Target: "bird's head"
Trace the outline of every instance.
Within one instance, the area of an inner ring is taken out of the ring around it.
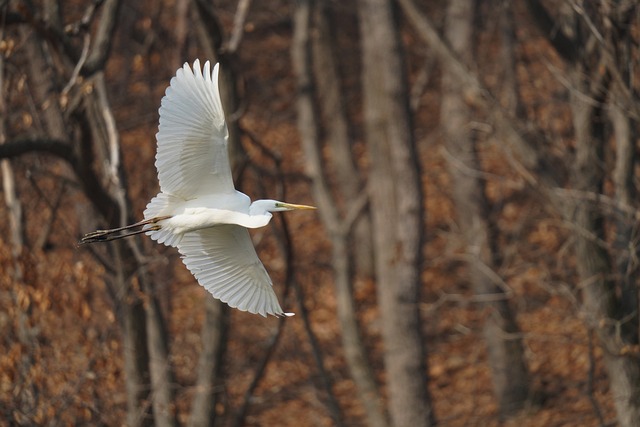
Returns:
[[[281,201],[266,199],[268,200],[258,200],[253,202],[250,207],[250,211],[251,215],[258,215],[263,214],[267,212],[279,212],[295,210],[315,210],[316,207],[305,205],[301,205],[282,202]]]

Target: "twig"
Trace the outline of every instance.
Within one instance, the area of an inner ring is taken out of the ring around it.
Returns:
[[[310,182],[311,178],[307,174],[296,172],[286,172],[281,170],[279,165],[281,164],[283,156],[267,147],[255,133],[248,129],[240,127],[240,131],[245,135],[249,137],[251,144],[259,149],[259,151],[276,164],[275,169],[262,166],[248,159],[248,167],[253,170],[257,171],[263,177],[267,177],[288,182],[294,180],[306,182]]]
[[[95,14],[104,1],[105,0],[95,0],[89,4],[85,12],[80,20],[74,23],[66,25],[64,29],[66,33],[73,35],[77,35],[81,30],[89,27],[89,25]]]
[[[285,289],[283,301],[287,302],[287,297],[291,288],[295,289],[299,310],[296,314],[302,318],[305,330],[311,346],[314,359],[328,398],[327,407],[336,426],[343,426],[341,411],[334,393],[331,378],[324,366],[323,358],[319,343],[312,329],[307,310],[304,304],[304,293],[300,285],[295,279],[295,260],[290,230],[285,215],[278,216],[281,225],[280,231],[277,235],[280,249],[284,256],[286,269],[285,276]],[[281,318],[276,336],[274,336],[267,352],[260,365],[252,382],[245,395],[245,400],[235,419],[234,426],[242,425],[249,403],[249,399],[257,385],[276,344],[285,318]],[[276,179],[278,188],[278,196],[286,200],[286,184],[288,175],[283,172],[281,165],[281,157],[260,142],[257,136],[248,131],[247,132],[252,142],[268,157],[274,162],[275,171],[270,174]],[[250,166],[255,169],[262,169],[253,164]],[[362,204],[366,204],[366,196]],[[358,215],[357,211],[354,216]]]
[[[428,55],[424,65],[421,68],[415,81],[410,89],[410,104],[412,112],[416,112],[421,105],[421,98],[426,88],[432,77],[436,62],[434,56]]]
[[[453,259],[458,259],[476,267],[499,288],[503,292],[498,292],[486,294],[476,295],[477,297],[481,297],[495,295],[497,299],[503,300],[504,299],[509,299],[513,297],[513,290],[495,270],[488,265],[476,255],[468,253],[455,255],[450,256]],[[502,295],[502,298],[497,297]],[[481,298],[478,298],[479,301]]]
[[[522,120],[513,117],[503,108],[494,95],[484,84],[453,51],[447,42],[443,39],[429,19],[418,9],[413,0],[398,0],[405,15],[420,37],[430,46],[441,62],[446,63],[464,89],[473,99],[474,103],[491,112],[491,119],[500,130],[505,133],[506,146],[517,152],[521,161],[529,173],[534,172],[539,174],[543,183],[549,186],[553,186],[560,181],[559,171],[550,165],[549,159],[537,148],[545,136],[539,133],[533,135]]]
[[[607,426],[602,413],[599,404],[594,395],[595,371],[595,359],[594,354],[593,333],[592,329],[587,331],[588,339],[588,356],[589,363],[587,381],[587,388],[586,392],[593,409],[596,416],[599,421],[601,427]]]
[[[578,201],[587,201],[592,202],[601,207],[607,207],[611,209],[612,213],[623,213],[634,220],[639,221],[640,219],[640,212],[634,207],[606,195],[597,192],[563,188],[558,187],[553,189],[553,190],[559,197],[564,199],[569,198]]]
[[[226,53],[235,53],[237,50],[242,39],[244,32],[244,25],[246,21],[247,14],[252,0],[239,0],[237,10],[234,17],[233,28],[231,36],[226,46],[223,50]]]
[[[252,397],[264,375],[267,366],[280,340],[287,317],[279,317],[277,329],[270,340],[266,350],[255,371],[254,376],[245,393],[242,405],[236,414],[232,427],[240,427],[244,425],[244,421],[250,405]],[[283,301],[286,301],[293,281],[292,252],[287,248],[285,267],[286,271],[285,288],[283,297]]]
[[[291,284],[295,290],[299,309],[299,314],[303,320],[304,327],[312,349],[312,353],[324,387],[328,399],[327,406],[335,425],[340,427],[344,425],[340,408],[333,390],[333,383],[331,377],[325,368],[321,349],[317,339],[312,329],[307,310],[304,304],[304,291],[298,282],[293,277],[291,273]],[[281,215],[281,220],[284,242],[287,253],[288,263],[294,264],[291,235],[286,217]]]
[[[81,70],[83,75],[87,76],[104,69],[104,66],[109,55],[113,40],[117,21],[117,15],[121,2],[120,0],[106,0],[103,8],[101,17],[99,21],[92,48],[83,68]]]
[[[518,189],[522,188],[522,183],[516,180],[480,169],[476,169],[472,168],[459,159],[460,158],[452,154],[450,150],[446,146],[442,146],[439,151],[447,162],[467,176],[488,181],[492,180],[497,181],[507,186],[507,188],[514,189]],[[532,175],[526,176],[526,169],[520,171],[520,175],[529,183],[535,182],[535,179]],[[514,159],[514,163],[518,161]]]
[[[53,138],[44,137],[42,138],[30,138],[10,140],[0,145],[0,158],[6,158],[8,159],[21,156],[25,154],[36,152],[49,154],[62,159],[72,164],[78,161],[69,142],[64,141]]]
[[[360,193],[360,194],[353,204],[350,205],[348,210],[345,216],[339,223],[336,228],[339,235],[343,237],[347,235],[351,230],[355,223],[366,209],[369,203],[369,193],[368,189],[366,189]]]
[[[252,397],[255,391],[263,377],[267,366],[278,344],[284,328],[286,317],[279,317],[277,329],[275,333],[271,338],[266,351],[256,369],[254,376],[245,393],[243,402],[236,414],[232,426],[237,427],[244,425],[244,421],[250,405]],[[286,235],[281,245],[281,250],[285,259],[285,287],[282,301],[286,302],[293,282],[294,273],[293,264],[293,252],[290,248],[290,241]],[[274,153],[255,138],[251,137],[251,139],[261,150],[265,154],[274,162],[276,171],[275,176],[277,177],[281,195],[278,196],[284,198],[285,187],[281,171],[281,158]],[[286,230],[286,220],[281,216],[280,218],[283,224],[283,230]]]
[[[22,205],[19,199],[16,191],[15,178],[12,166],[8,160],[4,159],[0,161],[0,167],[2,179],[2,189],[4,193],[4,199],[8,212],[11,235],[11,251],[14,259],[15,279],[22,279],[22,270],[19,262],[19,258],[24,244],[24,229],[22,219]],[[4,145],[6,141],[6,105],[3,92],[0,93],[0,145]],[[0,57],[0,90],[5,87],[4,72],[4,58]],[[4,39],[4,23],[0,29],[0,40]]]
[[[53,227],[53,225],[57,217],[57,211],[61,203],[66,188],[66,184],[63,180],[58,192],[57,193],[53,202],[48,199],[31,174],[28,177],[32,185],[36,190],[51,212],[48,220],[43,227],[34,245],[36,247],[42,249],[46,243]],[[67,225],[67,222],[62,221],[62,227],[69,236],[72,236],[73,234]]]
[[[265,155],[275,163],[277,168],[278,168],[282,160],[282,156],[267,147],[256,134],[248,129],[242,128],[242,132],[248,136],[252,144],[259,149],[261,153]]]
[[[81,70],[87,58],[89,50],[90,42],[90,38],[88,34],[86,34],[83,41],[83,48],[79,59],[66,86],[62,90],[60,95],[61,99],[65,99],[68,93],[71,89],[76,83]]]

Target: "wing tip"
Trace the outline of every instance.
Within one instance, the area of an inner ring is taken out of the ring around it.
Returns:
[[[186,71],[190,71],[194,73],[195,73],[196,70],[200,70],[200,62],[199,58],[196,58],[193,63],[193,64],[192,68],[188,62],[185,62],[183,65],[183,69]]]
[[[187,72],[190,72],[195,75],[198,76],[198,75],[210,80],[217,81],[220,65],[217,61],[213,66],[213,70],[211,67],[211,60],[206,60],[203,67],[201,67],[200,59],[196,58],[191,66],[188,62],[184,62],[182,69]]]
[[[220,300],[227,304],[231,307],[239,310],[253,314],[258,314],[266,318],[271,315],[277,318],[281,318],[292,317],[296,314],[292,312],[284,312],[277,301],[276,306],[268,307],[260,307],[260,308],[248,306],[244,304],[235,304],[233,305],[226,301]]]
[[[295,316],[295,313],[291,312],[285,312],[281,309],[277,310],[270,309],[264,310],[266,309],[257,309],[249,308],[242,306],[241,308],[240,304],[232,304],[221,299],[219,300],[228,305],[232,308],[236,309],[240,311],[259,315],[266,318],[271,315],[277,318],[286,318]]]
[[[283,311],[274,294],[273,295],[274,300],[268,301],[270,300],[264,301],[264,294],[262,294],[260,300],[252,303],[251,299],[241,298],[234,298],[224,294],[219,294],[210,288],[205,287],[213,297],[228,305],[230,307],[243,312],[260,315],[266,318],[270,315],[278,318],[285,317],[291,317],[296,314],[292,312],[285,312]],[[196,279],[198,278],[195,273]]]

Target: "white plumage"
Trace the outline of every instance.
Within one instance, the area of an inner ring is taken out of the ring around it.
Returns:
[[[218,64],[211,70],[207,60],[202,71],[197,59],[191,69],[186,62],[172,79],[161,104],[159,130],[156,136],[158,145],[155,165],[158,171],[160,193],[151,200],[144,213],[144,220],[132,225],[110,230],[100,230],[86,235],[80,243],[87,243],[112,240],[144,232],[157,242],[178,248],[184,263],[201,285],[215,297],[240,310],[263,315],[290,315],[283,311],[273,290],[272,282],[255,251],[247,229],[265,226],[270,221],[272,212],[314,208],[310,206],[290,204],[273,200],[259,200],[252,203],[248,196],[235,190],[230,169],[227,147],[228,134],[218,87]]]

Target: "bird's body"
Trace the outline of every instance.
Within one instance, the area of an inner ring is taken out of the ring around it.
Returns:
[[[86,235],[81,242],[86,243],[111,240],[144,232],[157,242],[178,248],[185,264],[201,284],[217,298],[241,310],[264,315],[285,315],[278,302],[269,276],[258,258],[246,229],[266,226],[272,217],[272,212],[315,208],[308,206],[290,204],[273,200],[258,200],[252,203],[249,197],[234,188],[227,151],[228,135],[218,88],[218,65],[211,71],[207,61],[202,72],[197,59],[191,69],[187,63],[176,73],[161,103],[159,131],[156,136],[158,144],[156,160],[161,192],[149,202],[144,213],[144,220],[132,225],[110,230],[100,230]]]
[[[180,237],[185,233],[195,231],[209,227],[213,224],[236,224],[248,228],[254,228],[267,225],[270,218],[266,215],[250,216],[251,202],[249,197],[242,193],[234,190],[233,192],[222,194],[205,195],[187,200],[177,197],[172,197],[162,193],[151,200],[144,214],[146,220],[159,217],[169,217],[158,222],[161,226],[160,230],[147,232],[153,239],[165,244],[164,234],[174,236],[168,246],[178,246]]]

